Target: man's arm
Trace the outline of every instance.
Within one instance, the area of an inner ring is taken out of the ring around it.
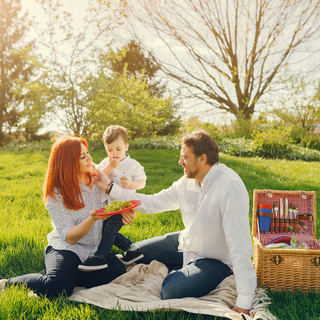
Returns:
[[[140,200],[141,204],[135,209],[138,211],[144,213],[155,213],[179,209],[178,194],[178,189],[177,185],[180,180],[179,180],[170,187],[159,192],[158,194],[148,195],[137,193],[133,190],[124,189],[118,185],[114,184],[111,190],[110,195],[112,198],[122,200]]]
[[[146,184],[146,180],[144,179],[139,180],[135,180],[131,181],[124,177],[119,180],[121,180],[121,184],[122,188],[128,189],[139,190],[144,188]]]
[[[248,214],[249,210],[249,199],[247,191],[244,185],[241,181],[232,181],[227,184],[222,193],[221,205],[221,209],[223,217],[223,226],[229,251],[236,282],[237,294],[238,294],[234,310],[239,312],[248,313],[252,306],[252,302],[256,286],[256,274],[252,264],[251,258],[253,253]]]

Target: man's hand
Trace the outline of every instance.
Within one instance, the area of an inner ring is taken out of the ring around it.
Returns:
[[[237,312],[240,313],[246,314],[249,315],[250,310],[248,309],[243,309],[236,306],[235,305],[232,309],[232,310]]]
[[[136,214],[137,213],[133,210],[132,210],[125,212],[121,213],[122,217],[122,220],[123,224],[127,225],[132,223],[134,221]]]

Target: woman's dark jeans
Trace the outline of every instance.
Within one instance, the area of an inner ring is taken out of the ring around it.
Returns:
[[[121,262],[117,263],[108,263],[108,268],[96,271],[88,272],[83,272],[77,269],[81,261],[75,253],[68,250],[57,250],[49,246],[46,249],[45,259],[46,271],[46,275],[42,275],[37,273],[24,275],[8,279],[6,286],[16,284],[26,284],[28,288],[39,294],[50,296],[55,296],[65,291],[68,296],[72,294],[73,290],[77,286],[89,288],[109,283],[110,282],[125,272],[125,268]]]

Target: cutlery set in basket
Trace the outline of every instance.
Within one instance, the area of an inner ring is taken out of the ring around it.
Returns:
[[[259,286],[267,287],[277,290],[285,289],[286,290],[300,289],[307,290],[320,289],[320,244],[316,237],[315,226],[316,228],[316,192],[268,190],[254,190],[253,201],[253,211],[252,232],[254,243],[254,257],[253,261],[256,272]]]

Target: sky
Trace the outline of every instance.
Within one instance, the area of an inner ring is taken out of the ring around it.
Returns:
[[[88,1],[86,0],[63,0],[62,2],[64,7],[66,11],[71,12],[75,19],[76,20],[80,21],[82,18],[86,10]],[[39,0],[21,0],[22,8],[28,10],[31,16],[34,15],[41,21],[41,14],[42,12],[39,4]]]
[[[70,12],[74,20],[75,26],[81,27],[82,20],[85,13],[87,9],[88,0],[62,0],[63,5],[66,11]],[[35,19],[41,23],[45,23],[45,18],[41,11],[40,6],[36,0],[21,0],[23,8],[29,11],[30,16],[35,16]],[[230,122],[230,117],[226,117],[225,113],[221,113],[221,111],[217,110],[216,111],[206,116],[206,119],[202,119],[200,120],[212,122],[216,124],[221,124],[227,120],[227,122]],[[154,37],[148,43],[153,50],[163,50],[164,49]],[[196,108],[188,108],[188,103],[184,103],[187,107],[183,110],[190,110],[185,114],[188,116],[195,114],[192,110]],[[125,33],[120,34],[122,38],[126,38],[130,39],[130,35]],[[303,64],[299,63],[301,64],[297,64],[297,71],[299,68],[303,68]],[[314,45],[320,47],[320,43],[315,43]],[[164,56],[167,52],[163,51]],[[198,109],[197,112],[196,114],[199,114]]]
[[[61,0],[65,10],[71,13],[74,21],[74,26],[78,26],[81,27],[81,22],[87,9],[88,0]],[[21,0],[23,10],[27,10],[29,12],[29,16],[34,16],[36,21],[37,21],[41,24],[45,25],[46,19],[37,0]],[[223,122],[230,117],[223,112],[217,110],[200,119],[203,121],[206,121],[219,123]],[[194,109],[189,107],[188,101],[184,101],[184,107],[181,112],[184,118],[187,118],[195,114]],[[161,44],[157,39],[153,38],[146,43],[155,51],[164,50],[164,48]],[[122,42],[125,43],[124,39],[131,39],[129,34],[125,32],[121,33]],[[175,83],[171,83],[171,87],[175,86]],[[198,108],[196,115],[199,115]]]

